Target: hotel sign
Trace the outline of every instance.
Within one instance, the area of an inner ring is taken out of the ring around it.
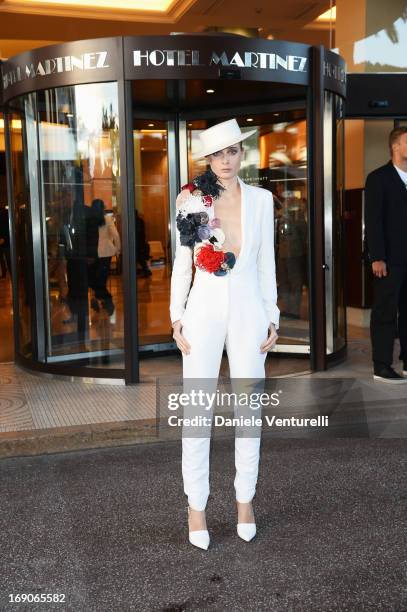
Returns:
[[[86,53],[79,56],[69,55],[52,58],[47,58],[43,60],[29,62],[24,65],[19,64],[12,67],[9,71],[5,68],[2,76],[3,88],[5,92],[11,86],[26,79],[34,79],[56,74],[78,71],[96,70],[100,68],[109,68],[107,61],[108,51],[98,51],[100,52]]]
[[[122,48],[121,39],[107,38],[103,38],[56,45],[52,45],[33,50],[11,58],[3,63],[1,67],[1,79],[4,99],[5,101],[28,92],[69,85],[118,80],[116,73]]]
[[[149,78],[170,79],[192,78],[199,79],[213,79],[222,78],[221,69],[230,69],[229,76],[246,80],[255,80],[285,82],[292,84],[308,85],[310,76],[309,55],[310,45],[233,36],[205,36],[175,35],[174,36],[140,37],[124,38],[125,79]]]
[[[235,50],[228,54],[226,51],[212,51],[209,56],[208,66],[238,67],[241,68],[256,68],[270,70],[283,70],[297,72],[307,72],[308,57],[291,55],[281,56],[276,53],[270,53],[250,51],[239,52]],[[136,67],[158,67],[163,65],[169,67],[202,66],[206,65],[201,60],[199,49],[181,50],[163,50],[159,49],[151,50],[142,50],[138,49],[133,51],[133,65]]]
[[[250,38],[225,35],[187,35],[102,38],[48,46],[30,51],[9,59],[1,65],[1,80],[4,102],[28,92],[78,84],[114,81],[122,79],[132,80],[143,79],[206,79],[213,80],[227,78],[284,83],[305,86],[311,83],[312,46],[300,43]],[[344,95],[346,83],[345,63],[337,54],[324,50],[324,79],[326,87]]]

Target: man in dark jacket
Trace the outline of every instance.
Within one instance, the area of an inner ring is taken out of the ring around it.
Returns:
[[[398,383],[407,382],[407,127],[400,127],[392,130],[389,136],[389,143],[392,160],[375,170],[368,175],[365,188],[365,227],[369,257],[372,266],[374,297],[370,326],[374,372],[374,378],[385,382]],[[403,363],[403,377],[392,368],[394,343],[398,331],[400,342],[400,359]]]

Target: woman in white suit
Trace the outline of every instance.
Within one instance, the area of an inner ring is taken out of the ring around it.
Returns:
[[[268,190],[246,184],[238,177],[243,151],[241,142],[256,130],[242,133],[235,118],[210,127],[200,134],[201,150],[194,158],[205,157],[210,165],[210,169],[183,187],[177,198],[176,252],[171,280],[170,316],[173,328],[173,337],[183,356],[183,379],[217,380],[224,346],[226,344],[231,379],[265,379],[264,365],[267,353],[276,343],[279,324],[274,251],[274,217],[273,196]],[[188,497],[189,541],[200,548],[207,549],[210,541],[205,518],[205,509],[209,493],[209,459],[210,433],[204,437],[189,437],[182,435],[182,470],[185,493]],[[260,445],[260,434],[256,436],[235,437],[235,455],[236,477],[234,482],[238,515],[237,533],[245,541],[250,541],[257,532],[251,503],[257,482]],[[193,262],[196,268],[193,286],[190,291]]]

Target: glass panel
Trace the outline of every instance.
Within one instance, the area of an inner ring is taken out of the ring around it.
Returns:
[[[389,0],[385,2],[378,0],[365,0],[361,2],[354,2],[354,0],[336,0],[337,16],[335,34],[335,44],[339,52],[346,60],[349,72],[404,72],[407,68],[406,42],[407,34],[406,5],[404,1],[396,0]]]
[[[336,319],[334,329],[334,349],[339,350],[346,342],[346,314],[345,289],[344,248],[344,190],[345,188],[344,179],[344,101],[339,96],[335,96],[336,116],[335,115],[336,139],[334,146],[335,164],[336,168],[335,177],[335,197],[334,236],[333,247],[334,269],[335,304],[336,304]]]
[[[16,315],[18,319],[19,353],[25,357],[33,357],[34,325],[35,321],[34,292],[32,228],[29,180],[27,162],[28,157],[27,148],[27,134],[25,116],[25,111],[31,112],[31,118],[34,104],[34,94],[13,101],[13,112],[9,114],[13,189],[13,210],[15,230],[17,287],[18,299],[18,311]]]
[[[343,233],[343,200],[344,178],[344,158],[343,154],[344,134],[344,120],[343,101],[331,92],[325,92],[324,97],[324,210],[325,232],[325,262],[327,266],[325,274],[326,322],[326,350],[327,354],[337,351],[345,344],[346,336],[345,301],[344,292]]]
[[[367,246],[364,233],[364,187],[367,175],[373,170],[387,163],[389,159],[388,136],[394,125],[394,121],[390,119],[381,120],[375,119],[369,120],[351,119],[345,121],[345,155],[346,167],[345,171],[346,185],[346,250],[344,254],[344,266],[346,271],[347,323],[348,332],[352,337],[369,336],[369,313],[367,309],[371,307],[373,294],[371,266],[367,256]]]
[[[172,341],[171,328],[168,315],[170,286],[170,267],[171,263],[169,226],[168,155],[168,137],[167,122],[154,119],[136,119],[133,123],[134,159],[135,167],[136,245],[139,345],[143,346]]]
[[[5,138],[4,115],[0,112],[0,336],[3,340],[0,344],[0,362],[7,362],[12,360],[14,352],[13,345],[12,298],[11,272],[10,253],[9,226],[7,196],[6,171]]]
[[[404,72],[407,68],[406,48],[407,26],[405,15],[398,15],[394,20],[388,19],[386,4],[380,3],[376,8],[375,12],[371,11],[368,16],[367,31],[370,34],[365,37],[355,40],[354,45],[354,61],[356,65],[364,65],[365,72]],[[383,12],[380,16],[380,21],[376,21],[379,15],[375,14],[378,8]],[[382,26],[378,28],[378,23]]]
[[[334,137],[333,120],[333,93],[326,91],[324,92],[323,145],[324,187],[324,219],[325,241],[325,298],[326,320],[326,353],[331,354],[334,350],[334,334],[333,330],[334,324],[334,290],[333,281],[334,277],[333,270],[333,220],[334,214],[333,159],[333,141]]]
[[[48,90],[38,94],[39,136],[43,225],[45,240],[44,249],[46,256],[48,335],[47,352],[48,361],[70,360],[87,354],[89,359],[81,364],[121,367],[123,363],[123,295],[121,265],[121,213],[119,163],[119,131],[117,83],[101,83]]]
[[[275,241],[278,295],[278,305],[281,314],[278,345],[293,345],[308,346],[310,341],[309,336],[308,275],[307,266],[308,244],[307,230],[308,216],[307,159],[307,128],[304,110],[297,110],[237,117],[243,131],[256,129],[255,133],[243,142],[245,152],[239,175],[246,183],[260,186],[273,192],[275,207]],[[207,166],[205,160],[193,160],[191,155],[200,149],[199,135],[202,130],[231,117],[218,117],[213,120],[188,121],[188,161],[189,179],[205,171]]]

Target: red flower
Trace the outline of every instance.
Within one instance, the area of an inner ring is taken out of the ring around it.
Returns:
[[[181,187],[181,190],[187,189],[192,193],[196,188],[196,186],[191,182],[186,184]]]
[[[218,270],[224,261],[224,251],[215,251],[212,244],[204,244],[200,249],[196,257],[196,265],[200,268],[208,272],[214,272]]]
[[[208,195],[204,195],[203,198],[204,205],[207,207],[211,206],[213,202],[213,200],[212,196]]]

